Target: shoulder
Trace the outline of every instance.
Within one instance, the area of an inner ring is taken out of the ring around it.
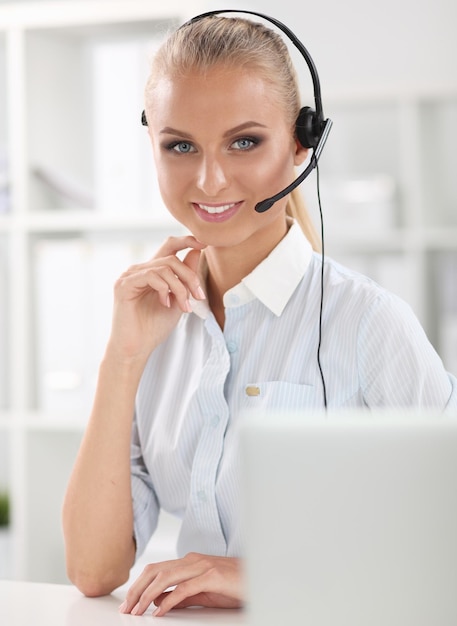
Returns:
[[[382,286],[372,279],[365,275],[339,263],[329,256],[324,259],[323,286],[325,307],[331,309],[337,309],[340,315],[345,311],[350,311],[356,319],[368,314],[374,315],[378,314],[383,315],[390,311],[404,314],[408,316],[413,314],[408,304],[397,295]],[[319,253],[314,253],[310,266],[309,286],[313,286],[314,290],[321,290],[321,277],[322,261]]]
[[[327,258],[324,263],[322,323],[324,332],[334,340],[349,342],[370,346],[374,344],[378,347],[386,343],[410,342],[423,345],[429,343],[424,331],[415,313],[407,302],[397,295],[383,287],[368,277],[340,264],[331,258]],[[311,300],[315,302],[314,307],[314,315],[319,315],[317,308],[320,304],[321,286],[321,259],[319,254],[315,254],[310,266],[309,289],[308,294],[312,294]]]

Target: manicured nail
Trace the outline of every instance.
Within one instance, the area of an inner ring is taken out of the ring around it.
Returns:
[[[203,300],[206,299],[206,295],[200,285],[197,290],[197,294],[198,298]]]
[[[192,308],[191,304],[189,300],[187,300],[185,304],[186,311],[190,313],[191,313],[193,309]]]
[[[120,613],[124,613],[127,607],[127,601],[125,600],[119,607],[119,609],[118,609]]]
[[[158,616],[160,611],[160,607],[158,607],[153,611],[152,616]]]
[[[133,615],[137,615],[139,612],[139,604],[138,602],[132,610],[131,613]]]

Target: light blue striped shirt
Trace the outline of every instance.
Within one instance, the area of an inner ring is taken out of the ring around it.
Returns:
[[[135,536],[138,556],[143,551],[157,524],[160,507],[182,519],[177,549],[179,556],[191,551],[217,555],[239,556],[243,553],[239,509],[240,495],[237,477],[238,451],[236,436],[237,419],[249,408],[317,409],[324,406],[323,389],[317,361],[321,258],[313,251],[298,225],[294,224],[284,239],[257,268],[224,296],[225,324],[223,332],[205,302],[193,302],[193,313],[183,315],[170,337],[150,355],[137,395],[132,441],[132,480]],[[447,373],[408,305],[367,278],[325,259],[321,360],[329,409],[348,407],[457,407],[457,380]]]

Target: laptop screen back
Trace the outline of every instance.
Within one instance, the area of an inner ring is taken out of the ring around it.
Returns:
[[[249,626],[307,625],[316,626],[455,626],[457,622],[457,420],[434,415],[411,415],[387,413],[346,413],[338,415],[268,414],[246,415],[241,431],[243,518],[245,528]]]

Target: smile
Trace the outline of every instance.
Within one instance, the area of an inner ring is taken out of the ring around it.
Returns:
[[[221,223],[231,219],[238,211],[244,202],[230,202],[232,203],[216,204],[193,203],[194,208],[199,218],[206,222]]]
[[[234,207],[236,203],[225,204],[216,206],[214,206],[203,204],[198,203],[197,206],[201,209],[209,213],[210,214],[219,214],[224,212]]]

